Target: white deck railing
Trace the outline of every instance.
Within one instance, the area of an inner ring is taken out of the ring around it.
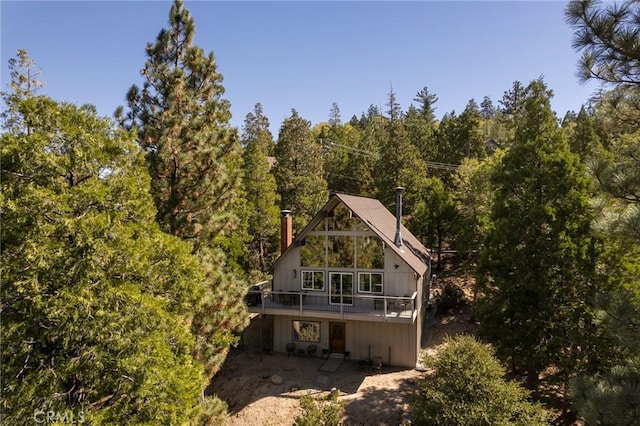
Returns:
[[[325,312],[340,313],[342,317],[352,314],[389,318],[399,318],[414,319],[418,308],[417,303],[417,291],[410,296],[366,295],[357,294],[351,295],[330,295],[325,292],[307,291],[273,291],[269,282],[262,282],[251,287],[247,295],[247,303],[251,312],[267,313],[271,310],[290,310],[301,315],[312,312]]]

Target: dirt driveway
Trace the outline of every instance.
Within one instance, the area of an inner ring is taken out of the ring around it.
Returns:
[[[322,358],[289,357],[285,354],[264,355],[261,363],[259,354],[246,349],[234,351],[228,358],[222,371],[216,375],[211,386],[221,398],[229,403],[229,425],[291,425],[299,412],[299,397],[306,394],[326,394],[333,388],[340,390],[340,400],[345,401],[345,424],[397,425],[408,419],[408,400],[417,387],[418,380],[422,373],[413,369],[398,369],[384,366],[381,374],[363,370],[356,362],[346,361],[334,372],[324,372],[319,370],[324,362]],[[283,378],[282,384],[272,384],[271,379],[274,374]]]

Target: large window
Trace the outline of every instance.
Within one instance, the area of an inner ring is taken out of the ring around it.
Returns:
[[[292,338],[294,341],[311,342],[320,342],[320,322],[314,321],[304,321],[294,320],[292,323],[292,330],[293,328]]]
[[[353,231],[355,223],[353,218],[352,213],[344,204],[340,203],[329,213],[328,218],[328,230],[333,231]]]
[[[332,273],[330,275],[330,304],[334,304],[353,305],[353,274],[349,273]]]
[[[304,290],[317,290],[319,291],[324,290],[324,271],[302,271],[302,281],[301,288]]]
[[[306,267],[326,267],[326,243],[325,236],[321,235],[309,235],[302,240],[302,244],[300,250],[301,262],[301,266]]]
[[[357,219],[347,207],[339,203],[332,211],[328,212],[327,217],[317,223],[310,232],[300,243],[300,267],[307,269],[321,269],[325,268],[338,269],[352,269],[356,268],[368,270],[384,270],[384,244],[363,221]]]
[[[328,256],[328,267],[333,268],[354,268],[354,236],[346,236],[330,235],[328,238],[329,245]]]
[[[383,273],[378,273],[364,272],[359,274],[359,285],[358,289],[360,293],[374,293],[381,294],[383,291]]]
[[[363,269],[384,269],[384,250],[383,243],[379,237],[366,235],[366,236],[357,236],[357,267]]]

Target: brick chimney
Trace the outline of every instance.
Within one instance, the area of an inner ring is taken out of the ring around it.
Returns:
[[[281,234],[280,232],[281,240],[281,254],[290,246],[292,242],[293,234],[292,221],[291,210],[281,210]]]

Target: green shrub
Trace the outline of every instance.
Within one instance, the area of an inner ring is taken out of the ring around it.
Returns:
[[[477,426],[510,425],[546,425],[550,414],[539,405],[528,401],[528,393],[516,384],[504,379],[504,369],[497,360],[491,348],[478,342],[472,336],[461,336],[449,340],[437,359],[425,355],[425,364],[435,369],[433,376],[425,379],[421,382],[418,393],[411,406],[416,425],[473,425]]]
[[[342,418],[344,410],[344,403],[338,401],[337,396],[330,395],[325,398],[315,398],[310,395],[305,395],[300,398],[300,404],[303,411],[301,415],[295,418],[295,426],[337,426],[342,425]]]

